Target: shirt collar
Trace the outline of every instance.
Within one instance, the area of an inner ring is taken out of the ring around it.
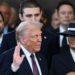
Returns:
[[[0,37],[0,48],[2,43],[3,38],[3,34],[1,34]]]
[[[1,39],[3,36],[3,32],[0,36]]]
[[[21,44],[22,51],[23,51],[26,57],[30,57],[31,53]],[[33,53],[34,55],[36,54],[34,53]]]
[[[61,24],[60,26],[60,32],[64,32],[65,30],[65,29]]]
[[[70,47],[70,52],[75,63],[75,51],[71,48]]]

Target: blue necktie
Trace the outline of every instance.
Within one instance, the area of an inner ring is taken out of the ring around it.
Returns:
[[[32,53],[30,57],[31,57],[31,58],[33,70],[33,75],[40,75],[38,69],[35,61],[34,56]]]

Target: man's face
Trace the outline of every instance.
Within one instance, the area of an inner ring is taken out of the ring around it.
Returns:
[[[36,28],[32,30],[31,30],[29,34],[28,33],[27,41],[25,41],[27,48],[29,51],[30,52],[32,53],[37,52],[40,50],[42,38],[41,40],[41,30],[37,28]],[[25,39],[26,39],[26,38],[25,37]]]
[[[14,25],[18,18],[17,12],[16,12],[15,8],[11,7],[11,13],[9,22],[9,26],[10,26]]]
[[[59,9],[58,13],[60,21],[61,24],[64,25],[68,25],[68,23],[74,19],[74,13],[73,8],[69,5],[62,5]]]
[[[41,12],[40,8],[38,7],[34,7],[32,8],[24,8],[23,11],[23,15],[19,14],[22,15],[20,17],[21,21],[40,21],[42,13]]]
[[[4,22],[1,15],[0,16],[0,34],[2,34],[4,27]]]
[[[7,25],[10,18],[10,11],[11,13],[10,7],[2,5],[0,7],[0,11],[3,13],[5,21],[5,25],[6,23]]]
[[[75,36],[70,36],[72,37],[68,37],[69,44],[71,48],[75,49]]]
[[[59,18],[56,10],[55,12],[52,16],[52,19],[51,24],[55,29],[59,28],[60,23]]]

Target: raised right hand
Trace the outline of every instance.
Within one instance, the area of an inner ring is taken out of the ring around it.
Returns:
[[[15,48],[15,50],[13,56],[13,60],[12,64],[17,70],[21,67],[20,66],[22,63],[25,56],[26,55],[21,55],[20,57],[20,43],[18,43],[18,44]]]

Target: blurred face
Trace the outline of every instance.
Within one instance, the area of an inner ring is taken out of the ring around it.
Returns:
[[[16,20],[17,22],[18,17],[17,13],[15,9],[16,8],[11,7],[11,13],[9,23],[10,26],[15,25]]]
[[[52,21],[51,24],[55,30],[56,29],[59,28],[60,23],[59,18],[56,10],[52,17]]]
[[[5,24],[9,24],[8,23],[10,16],[10,7],[2,5],[0,7],[0,11],[3,13],[5,21]]]
[[[41,14],[40,8],[36,7],[32,8],[24,8],[23,11],[23,15],[20,14],[20,17],[21,21],[40,21],[42,13]]]
[[[71,48],[75,49],[75,35],[74,37],[72,36],[70,37],[68,37],[69,44]]]
[[[4,22],[1,15],[0,16],[0,34],[2,34],[4,27]]]
[[[74,19],[74,13],[73,8],[69,5],[62,5],[59,9],[58,13],[60,21],[61,24],[64,25],[68,25],[68,23]]]
[[[26,39],[25,37],[26,42],[25,40],[25,44],[27,45],[24,45],[28,47],[26,48],[30,51],[28,52],[34,53],[39,51],[41,46],[41,40],[42,42],[41,37],[41,30],[37,28],[36,28],[31,31],[30,32],[28,35],[27,40]]]

